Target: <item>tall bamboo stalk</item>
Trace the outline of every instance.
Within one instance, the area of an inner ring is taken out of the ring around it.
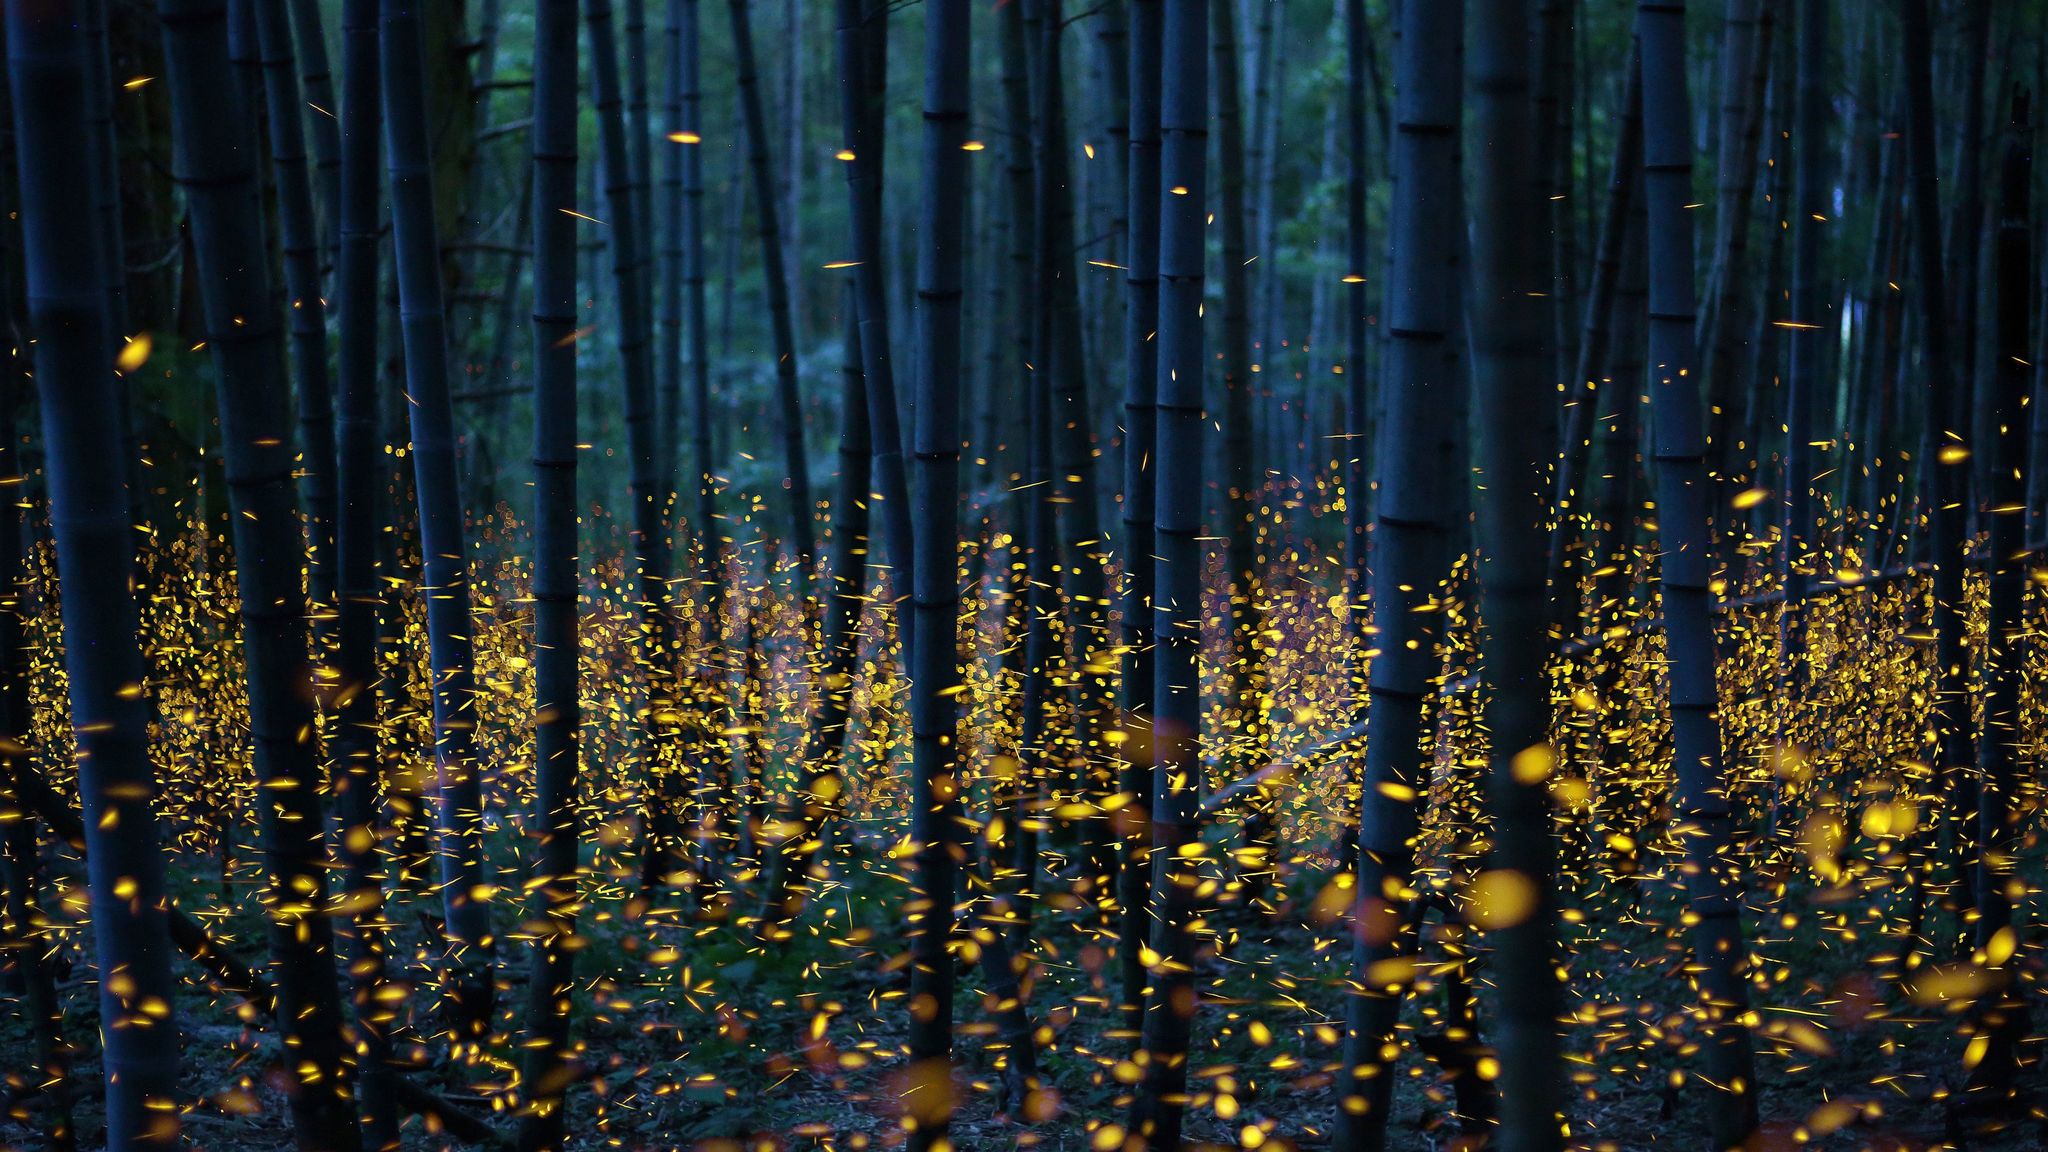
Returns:
[[[331,746],[345,893],[353,913],[343,925],[343,957],[350,977],[358,1053],[357,1092],[366,1145],[377,1152],[396,1147],[400,1121],[392,1085],[392,1037],[403,1008],[382,997],[387,966],[383,927],[385,884],[379,799],[383,763],[377,707],[379,610],[384,600],[378,572],[388,493],[378,491],[387,474],[378,419],[383,366],[379,363],[382,102],[377,0],[348,0],[343,9],[338,208],[335,283],[338,399],[336,424],[335,615],[338,714]]]
[[[1763,153],[1760,145],[1771,67],[1777,5],[1739,0],[1728,5],[1724,20],[1720,132],[1717,153],[1716,231],[1699,334],[1705,390],[1710,400],[1710,442],[1730,480],[1745,476],[1751,461],[1738,454],[1736,440],[1748,432],[1740,422],[1741,408],[1757,383],[1739,346],[1748,337],[1751,290],[1748,255],[1750,224],[1758,200],[1757,175]]]
[[[913,781],[912,785],[913,911],[910,1056],[931,1091],[950,1097],[953,976],[948,941],[954,929],[955,857],[963,836],[960,828],[957,685],[961,683],[957,639],[960,606],[958,502],[959,480],[962,268],[968,170],[970,5],[964,0],[927,0],[922,209],[918,259],[918,371],[912,500],[918,525],[913,582],[919,641],[912,654]],[[909,1139],[913,1152],[948,1147],[945,1112],[920,1123]]]
[[[1642,137],[1640,51],[1633,46],[1627,63],[1620,124],[1616,134],[1592,279],[1586,297],[1574,377],[1566,381],[1568,400],[1565,409],[1563,443],[1554,489],[1554,514],[1548,547],[1552,630],[1563,636],[1580,607],[1578,566],[1574,564],[1577,510],[1587,502],[1583,490],[1590,487],[1587,465],[1591,454],[1595,415],[1611,403],[1600,391],[1607,364],[1618,280],[1624,260],[1627,226],[1640,199]],[[1624,394],[1635,387],[1635,381],[1621,381]],[[1595,552],[1591,566],[1597,568],[1604,562]]]
[[[789,547],[798,566],[800,587],[808,582],[815,553],[814,507],[811,494],[788,266],[785,256],[778,197],[757,70],[749,0],[728,0],[739,101],[754,195],[755,216],[763,249],[763,275],[768,295],[785,468],[784,483],[789,505]]]
[[[77,1146],[69,1078],[71,1050],[64,1036],[62,1007],[45,938],[50,926],[44,910],[45,884],[40,842],[44,821],[38,817],[30,792],[41,776],[34,751],[31,652],[26,629],[38,595],[31,562],[19,419],[23,398],[33,386],[29,355],[18,330],[0,334],[0,485],[18,494],[11,506],[0,508],[0,893],[0,979],[15,996],[32,1040],[28,1068],[42,1079],[26,1104],[39,1118],[18,1109],[13,1115],[40,1133],[53,1152],[69,1152]],[[0,84],[0,221],[0,270],[0,317],[18,317],[15,273],[20,244],[14,120],[9,87]],[[0,19],[0,42],[4,42],[5,21]]]
[[[1375,268],[1368,225],[1371,146],[1367,108],[1371,33],[1363,0],[1344,0],[1345,84],[1344,111],[1346,145],[1349,153],[1345,182],[1346,248],[1342,286],[1344,389],[1336,468],[1344,493],[1344,560],[1345,626],[1353,657],[1346,672],[1353,702],[1351,720],[1358,725],[1367,722],[1367,705],[1360,690],[1367,682],[1370,658],[1365,609],[1371,594],[1369,567],[1370,498],[1375,399],[1370,365],[1373,347],[1369,269]],[[1344,819],[1338,850],[1341,860],[1356,857],[1361,763],[1354,755],[1345,762]]]
[[[291,1121],[299,1148],[353,1150],[361,1143],[343,1053],[331,920],[327,916],[324,778],[314,740],[313,670],[309,657],[303,557],[287,391],[280,371],[282,332],[274,309],[250,109],[236,106],[234,87],[219,82],[230,70],[231,12],[216,0],[166,0],[159,6],[174,127],[173,165],[186,190],[207,340],[216,380],[234,546],[266,878],[265,902],[283,1035],[295,1058],[289,1066]],[[244,35],[263,17],[245,10]]]
[[[577,445],[578,412],[576,259],[577,220],[565,210],[575,206],[577,147],[577,0],[545,0],[536,13],[532,147],[534,294],[534,598],[535,728],[534,869],[529,881],[541,891],[545,929],[534,934],[527,1020],[527,1082],[530,1112],[519,1139],[526,1152],[557,1149],[565,1140],[565,1091],[574,1074],[570,1003],[573,988],[579,866],[580,725],[578,608]]]
[[[1827,395],[1828,342],[1839,339],[1838,326],[1830,322],[1831,300],[1821,267],[1823,230],[1833,209],[1830,160],[1825,133],[1828,99],[1824,77],[1828,36],[1828,0],[1801,0],[1798,15],[1798,67],[1793,126],[1798,169],[1794,184],[1792,278],[1789,322],[1790,368],[1785,391],[1785,437],[1778,564],[1789,607],[1781,616],[1781,686],[1788,686],[1803,646],[1791,606],[1806,599],[1821,543],[1813,510],[1816,402]]]
[[[1255,566],[1259,506],[1258,487],[1253,461],[1254,419],[1251,329],[1251,279],[1247,261],[1246,135],[1236,31],[1237,5],[1228,0],[1210,0],[1213,88],[1218,164],[1216,223],[1220,236],[1222,303],[1219,328],[1221,384],[1224,391],[1222,476],[1226,574],[1230,605],[1228,633],[1232,641],[1227,693],[1238,716],[1232,759],[1238,769],[1263,762],[1257,681],[1260,591]],[[1271,861],[1258,861],[1246,870],[1247,898],[1259,894]],[[1249,819],[1254,827],[1272,822],[1262,803]],[[1257,851],[1258,833],[1250,837]]]
[[[629,150],[625,159],[629,166],[636,219],[642,228],[642,246],[651,254],[653,227],[652,121],[650,114],[650,56],[647,37],[647,0],[622,0],[624,15],[625,112]],[[651,316],[654,296],[653,261],[643,257],[638,269],[642,279],[642,295]]]
[[[671,0],[668,13],[676,56],[671,62],[677,87],[670,141],[680,150],[679,270],[689,378],[695,493],[692,541],[701,632],[696,639],[692,684],[694,751],[701,764],[714,758],[729,763],[729,746],[716,733],[724,727],[717,718],[731,715],[723,698],[723,679],[729,663],[718,637],[726,605],[725,562],[730,541],[721,530],[712,432],[716,422],[713,415],[705,287],[704,248],[703,118],[701,84],[701,15],[698,0]]]
[[[1554,246],[1551,262],[1555,280],[1548,294],[1552,301],[1553,349],[1557,358],[1555,374],[1566,384],[1577,367],[1576,344],[1580,317],[1577,270],[1569,256],[1575,246],[1576,205],[1573,201],[1572,127],[1576,92],[1573,0],[1538,0],[1535,7],[1531,98],[1535,106],[1529,129],[1534,132],[1538,185],[1546,205],[1544,226]]]
[[[126,289],[126,248],[124,239],[116,130],[113,115],[114,84],[109,56],[109,0],[82,0],[76,8],[82,18],[85,42],[87,121],[89,135],[82,141],[89,150],[96,170],[93,189],[96,224],[91,237],[98,247],[101,275],[108,299],[108,317],[116,341],[127,335],[129,322]]]
[[[1355,642],[1362,640],[1366,621],[1360,608],[1369,596],[1367,563],[1368,519],[1367,506],[1373,421],[1370,381],[1370,305],[1368,269],[1374,267],[1367,213],[1371,163],[1368,106],[1370,30],[1363,0],[1344,0],[1343,12],[1346,62],[1344,116],[1349,163],[1345,181],[1346,259],[1343,278],[1345,407],[1342,448],[1346,517],[1345,548],[1347,599],[1352,607],[1347,621]],[[1365,671],[1362,656],[1354,674],[1362,682]],[[1367,645],[1356,642],[1361,654]]]
[[[828,822],[842,809],[847,786],[844,765],[861,644],[858,628],[862,606],[867,600],[873,453],[862,343],[865,334],[854,301],[859,291],[849,277],[847,335],[842,375],[838,486],[835,493],[823,616],[824,661],[811,699],[795,818],[779,831],[777,852],[770,864],[760,925],[766,940],[784,939],[807,899],[809,874]]]
[[[124,386],[113,373],[105,285],[94,262],[77,258],[78,238],[94,229],[94,168],[79,143],[86,138],[84,49],[79,30],[64,8],[21,0],[5,4],[7,62],[16,140],[28,318],[36,337],[33,355],[58,574],[72,730],[76,742],[98,994],[105,1083],[105,1143],[112,1151],[179,1147],[179,1046],[159,838],[151,801],[157,787],[147,751],[148,703],[134,687],[144,682],[129,564],[108,561],[131,554],[133,529],[121,471],[106,467],[107,445],[122,443],[116,398]]]
[[[1959,384],[1966,396],[1973,395],[1978,378],[1978,325],[1981,289],[1979,278],[1987,211],[1983,190],[1987,146],[1985,85],[1990,61],[1991,0],[1960,0],[1943,11],[1944,21],[1960,33],[1955,50],[1958,76],[1951,91],[1961,114],[1951,120],[1953,198],[1947,201],[1945,253],[1953,268],[1949,303],[1957,335],[1950,349],[1957,363]],[[1973,481],[1979,457],[1973,453],[1969,461]],[[1971,439],[1973,425],[1954,429]]]
[[[701,150],[701,132],[693,143],[684,128],[685,52],[685,16],[683,0],[668,0],[664,32],[667,62],[663,83],[664,146],[660,149],[659,208],[644,218],[658,265],[658,314],[655,319],[658,469],[665,486],[673,486],[680,497],[685,375],[688,371],[684,357],[686,296],[684,265],[684,231],[685,195],[683,169]],[[674,512],[680,518],[694,517],[694,508],[686,512],[679,499]],[[686,15],[695,16],[694,5]]]
[[[660,433],[650,341],[646,244],[619,67],[611,0],[585,0],[592,101],[600,129],[603,180],[614,289],[618,302],[618,348],[622,367],[631,518],[629,542],[641,646],[639,658],[648,680],[647,713],[642,717],[643,813],[640,883],[650,888],[664,881],[680,850],[677,838],[684,825],[676,806],[686,789],[676,754],[680,735],[676,667],[679,630],[671,583],[670,549],[664,529],[664,512],[671,485],[661,463]],[[691,806],[709,811],[720,801],[707,795]]]
[[[1636,16],[1643,71],[1645,192],[1648,210],[1650,382],[1659,545],[1658,583],[1665,617],[1676,782],[1671,815],[1686,858],[1686,887],[1705,1034],[1702,1081],[1709,1096],[1708,1125],[1718,1147],[1738,1145],[1757,1127],[1755,1078],[1748,1027],[1747,954],[1740,917],[1741,862],[1733,857],[1733,819],[1722,755],[1711,612],[1708,480],[1696,368],[1693,229],[1691,213],[1692,147],[1683,0],[1640,0]]]
[[[483,863],[483,798],[475,745],[476,709],[468,551],[457,475],[446,318],[435,224],[432,157],[424,105],[425,83],[419,10],[404,0],[382,0],[380,41],[387,155],[391,192],[394,262],[399,290],[408,421],[411,435],[432,680],[440,870],[447,939],[444,972],[445,1016],[457,1045],[481,1039],[490,1030],[495,996],[489,894]]]
[[[837,24],[835,35],[845,147],[852,155],[846,162],[855,292],[866,402],[873,455],[871,470],[875,491],[862,496],[879,502],[886,551],[898,604],[910,602],[912,523],[904,472],[902,435],[892,353],[882,222],[885,144],[884,92],[887,74],[887,4],[882,0],[836,0]],[[904,652],[910,652],[915,630],[915,612],[898,612]]]
[[[1529,0],[1479,0],[1475,3],[1470,74],[1475,131],[1486,143],[1473,157],[1473,257],[1472,336],[1474,389],[1481,433],[1478,565],[1484,717],[1489,739],[1489,786],[1494,822],[1489,870],[1480,875],[1477,916],[1493,936],[1502,996],[1499,1034],[1502,1147],[1510,1152],[1545,1152],[1563,1148],[1563,1081],[1558,1021],[1564,995],[1557,972],[1555,861],[1549,794],[1559,757],[1549,741],[1550,707],[1544,545],[1545,470],[1555,441],[1556,307],[1544,295],[1555,283],[1553,242],[1542,225],[1560,215],[1549,197],[1554,157],[1540,155],[1537,114],[1553,114],[1532,98],[1531,62],[1537,38]],[[1570,78],[1551,75],[1544,85],[1554,90]]]
[[[1276,203],[1276,187],[1282,171],[1280,124],[1288,90],[1284,77],[1277,78],[1279,53],[1287,34],[1285,1],[1259,6],[1255,24],[1256,66],[1249,112],[1252,124],[1247,145],[1253,188],[1247,218],[1251,234],[1250,249],[1260,265],[1257,279],[1253,342],[1262,376],[1283,366],[1281,317],[1285,278],[1279,269],[1278,232],[1281,214]],[[1275,391],[1271,377],[1263,381],[1262,396],[1270,401]],[[1326,160],[1334,162],[1334,147],[1325,151]]]
[[[334,411],[327,346],[326,307],[321,281],[321,242],[306,154],[299,82],[286,10],[278,3],[253,3],[258,32],[272,160],[278,189],[280,246],[284,259],[291,359],[298,403],[301,456],[299,469],[308,507],[309,591],[317,612],[330,613],[335,593],[334,523],[336,514]]]
[[[1966,386],[1953,355],[1941,221],[1932,78],[1932,30],[1926,0],[1903,0],[1901,41],[1906,55],[1910,189],[1908,201],[1915,259],[1915,292],[1926,382],[1919,457],[1921,514],[1934,571],[1932,584],[1936,672],[1933,730],[1936,777],[1949,795],[1955,826],[1960,911],[1968,916],[1976,904],[1975,776],[1969,769],[1977,760],[1971,728],[1967,660],[1963,645],[1965,617],[1963,570],[1967,561],[1964,539],[1968,415],[1965,411]]]
[[[1191,2],[1167,3],[1162,24],[1160,310],[1158,326],[1156,528],[1152,723],[1154,758],[1152,952],[1156,954],[1141,1040],[1144,1076],[1132,1103],[1132,1127],[1145,1149],[1179,1148],[1188,1071],[1186,1060],[1197,996],[1193,981],[1195,861],[1185,850],[1196,838],[1201,733],[1197,669],[1201,612],[1204,351],[1202,303],[1205,280],[1204,224],[1207,203],[1208,21],[1201,5]]]
[[[1062,0],[1033,0],[1025,6],[1027,27],[1035,21],[1036,34],[1028,37],[1034,138],[1035,262],[1039,302],[1031,313],[1034,338],[1028,362],[1046,389],[1051,452],[1046,487],[1031,496],[1052,501],[1058,544],[1046,560],[1059,565],[1057,576],[1048,568],[1047,591],[1063,576],[1070,642],[1081,677],[1075,693],[1078,716],[1075,738],[1081,761],[1080,778],[1056,783],[1098,805],[1113,789],[1105,755],[1110,691],[1103,652],[1112,646],[1107,635],[1106,551],[1095,482],[1094,409],[1091,402],[1077,269],[1078,246],[1068,112],[1064,91],[1064,9]],[[1090,816],[1084,827],[1091,882],[1105,870],[1107,837],[1103,820]]]
[[[1439,672],[1430,612],[1450,562],[1445,496],[1454,482],[1438,444],[1445,424],[1462,419],[1446,352],[1461,299],[1451,260],[1462,215],[1438,208],[1456,202],[1464,4],[1404,4],[1399,19],[1393,154],[1393,250],[1387,297],[1389,341],[1385,355],[1375,468],[1374,527],[1365,548],[1372,603],[1366,753],[1362,779],[1353,974],[1338,1100],[1336,1146],[1347,1150],[1384,1148],[1393,1068],[1385,1057],[1409,983],[1366,979],[1373,966],[1414,956],[1416,918],[1410,914],[1418,797],[1424,788],[1422,748],[1430,678]]]
[[[295,43],[300,82],[306,106],[302,111],[310,131],[316,199],[322,214],[323,245],[336,265],[334,273],[338,278],[339,218],[342,212],[343,186],[340,119],[345,113],[334,91],[331,65],[319,0],[288,0],[291,32]]]
[[[1130,0],[1128,7],[1129,72],[1127,253],[1126,374],[1124,390],[1123,489],[1124,557],[1122,616],[1121,694],[1123,737],[1119,794],[1124,802],[1112,819],[1124,844],[1117,893],[1121,914],[1119,946],[1123,1024],[1135,1036],[1142,1024],[1146,975],[1142,955],[1149,934],[1150,818],[1153,776],[1150,710],[1154,658],[1150,627],[1156,571],[1150,558],[1154,555],[1157,347],[1153,338],[1159,307],[1161,0]]]

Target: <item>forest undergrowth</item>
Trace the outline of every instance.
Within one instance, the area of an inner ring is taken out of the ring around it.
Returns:
[[[843,798],[791,936],[766,944],[754,926],[762,846],[797,785],[808,709],[807,620],[781,571],[747,571],[742,548],[732,586],[746,591],[710,643],[728,652],[730,802],[746,810],[728,842],[697,845],[720,864],[653,892],[638,884],[639,719],[647,698],[629,649],[635,619],[605,569],[585,587],[586,844],[575,1017],[584,1063],[579,1147],[857,1149],[900,1145],[906,1096],[901,925],[905,713],[887,669],[897,649],[886,587],[868,596]],[[1779,610],[1766,575],[1721,585],[1722,709],[1734,786],[1762,1110],[1761,1148],[2038,1148],[2039,1112],[1984,1117],[1962,1106],[1971,1052],[1957,1029],[1983,990],[1943,867],[1964,809],[1920,759],[1928,682],[1925,579],[1844,558],[1806,614],[1800,692],[1788,703],[1778,679]],[[1229,646],[1207,634],[1203,702],[1220,740],[1207,762],[1197,1045],[1190,1059],[1189,1139],[1220,1147],[1314,1147],[1329,1143],[1350,956],[1351,873],[1338,862],[1355,802],[1354,643],[1336,569],[1307,536],[1268,559],[1262,673],[1253,707],[1229,697]],[[1044,863],[1029,876],[1007,866],[1001,804],[1020,774],[1018,638],[1003,536],[963,558],[966,722],[970,808],[981,837],[955,951],[961,985],[958,1137],[963,1147],[1117,1148],[1137,1068],[1118,998],[1114,901],[1095,898],[1088,845],[1114,816],[1089,801],[1079,748],[1042,758],[1024,820]],[[1585,581],[1607,629],[1553,663],[1555,802],[1563,931],[1572,1138],[1591,1149],[1698,1147],[1696,1003],[1678,854],[1667,806],[1669,755],[1657,606],[1637,574],[1605,569]],[[1486,1040],[1499,1000],[1486,932],[1518,899],[1480,879],[1489,826],[1476,784],[1486,756],[1461,568],[1439,597],[1442,670],[1417,875],[1423,949],[1400,973],[1372,972],[1413,1000],[1402,1025],[1392,1141],[1418,1150],[1479,1147],[1499,1065]],[[149,549],[145,624],[161,817],[173,837],[172,896],[226,951],[254,954],[267,924],[254,830],[229,549],[194,527]],[[517,1106],[515,1013],[458,1075],[431,1051],[440,920],[421,800],[427,690],[418,644],[386,644],[378,719],[385,738],[389,945],[413,1039],[397,1048],[450,1104],[486,1124]],[[520,882],[532,764],[527,576],[516,558],[479,572],[475,625],[496,930],[516,942],[533,929]],[[192,1138],[202,1147],[285,1147],[280,1049],[253,1009],[188,959],[181,963]],[[52,844],[50,917],[38,938],[58,963],[66,1036],[96,1029],[78,851]],[[998,932],[1028,965],[1023,990],[1042,1087],[1014,1100],[1003,1072],[1014,1058],[979,954]],[[38,698],[62,693],[54,594],[45,553],[29,618]],[[2047,871],[2031,817],[2017,869],[2018,923],[2035,922]],[[68,728],[39,725],[37,757],[62,792]],[[2040,945],[2027,933],[2013,941],[2021,986],[2037,991],[2048,975]],[[416,589],[392,596],[387,633],[401,638],[424,625]],[[1074,647],[1062,638],[1054,709],[1079,706]],[[2045,656],[2029,655],[2025,732],[2038,732]],[[521,529],[504,511],[478,528],[487,548]],[[439,1121],[413,1118],[408,1147],[440,1147]],[[518,1004],[524,971],[501,971],[500,1004]],[[80,1044],[73,1082],[94,1080],[92,1045]],[[10,1018],[3,1043],[25,1051],[27,1030]],[[1228,599],[1212,591],[1208,619],[1228,619]],[[92,1101],[78,1100],[76,1122],[93,1132]],[[7,1126],[0,1139],[28,1148],[29,1131]],[[1263,763],[1261,788],[1229,787]]]

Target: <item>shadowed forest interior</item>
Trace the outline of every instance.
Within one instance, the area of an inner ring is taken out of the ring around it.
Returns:
[[[2048,741],[2048,241],[2033,150],[2048,65],[2045,0],[4,0],[5,85],[0,98],[0,845],[0,1150],[819,1150],[2023,1150],[2048,1146],[2042,753]]]

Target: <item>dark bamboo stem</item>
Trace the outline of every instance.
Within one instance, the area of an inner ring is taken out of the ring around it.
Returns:
[[[103,977],[98,982],[105,1082],[106,1146],[115,1151],[179,1147],[178,1035],[159,836],[150,801],[157,788],[147,749],[147,702],[133,687],[144,681],[129,563],[134,531],[120,470],[106,467],[107,445],[122,443],[116,398],[124,388],[109,365],[113,342],[104,284],[94,261],[77,259],[77,238],[93,233],[94,171],[79,142],[86,139],[84,46],[77,26],[63,7],[11,0],[5,5],[7,56],[16,139],[28,317],[36,336],[33,353],[53,535],[56,543],[71,722],[75,732],[95,957]]]

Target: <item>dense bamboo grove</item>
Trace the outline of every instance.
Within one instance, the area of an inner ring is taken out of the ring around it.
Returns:
[[[0,1148],[595,1149],[2035,1149],[2048,1142],[2041,757],[2048,724],[2048,352],[2036,95],[2048,82],[2048,5],[2035,0],[920,0],[1,0],[7,80],[0,99],[0,1014]]]

